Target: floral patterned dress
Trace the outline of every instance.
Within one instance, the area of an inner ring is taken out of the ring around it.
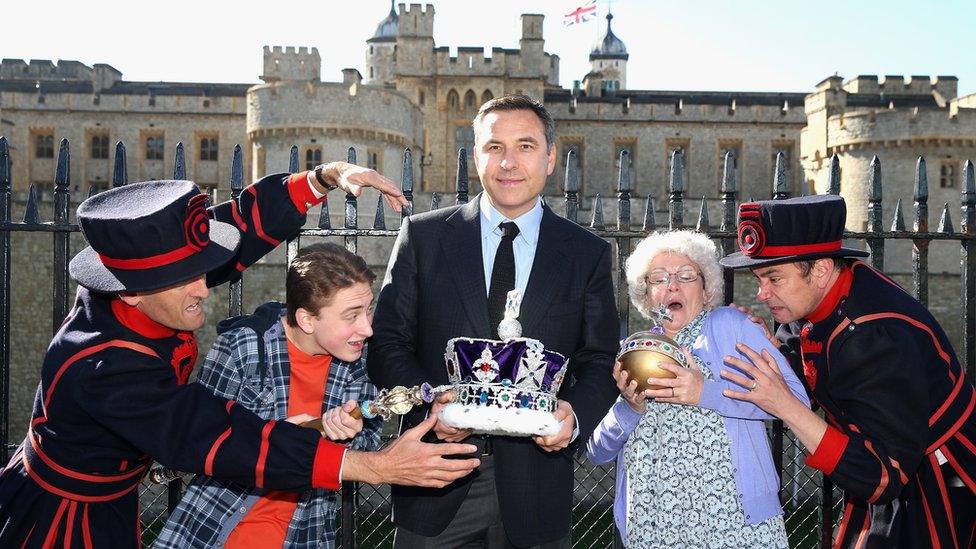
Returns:
[[[737,493],[727,432],[721,415],[714,411],[694,406],[648,401],[646,412],[625,446],[624,457],[628,473],[627,544],[629,548],[672,548],[683,547],[784,549],[788,547],[783,518],[779,515],[753,525],[745,524],[744,513]],[[707,312],[703,312],[676,334],[675,340],[679,345],[690,347],[701,333]],[[696,358],[696,365],[708,380],[712,378],[712,372]]]

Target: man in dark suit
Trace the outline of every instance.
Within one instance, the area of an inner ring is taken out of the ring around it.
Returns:
[[[619,325],[614,301],[609,243],[555,214],[541,203],[540,194],[556,162],[552,118],[541,104],[523,95],[503,96],[483,104],[474,120],[474,160],[485,192],[467,204],[405,218],[377,304],[367,368],[377,386],[447,384],[444,356],[447,340],[459,336],[496,339],[506,291],[519,287],[524,293],[519,319],[525,337],[538,339],[548,348],[569,358],[567,382],[558,395],[556,418],[563,422],[558,435],[527,438],[480,436],[439,423],[433,428],[438,439],[451,442],[464,440],[478,444],[482,463],[478,470],[442,489],[393,489],[394,521],[397,526],[396,548],[484,547],[493,548],[526,547],[552,548],[569,546],[573,480],[573,449],[586,439],[617,397],[610,371],[618,347]],[[402,430],[421,422],[428,410],[416,410],[403,418]],[[445,402],[434,402],[430,410],[437,413]]]

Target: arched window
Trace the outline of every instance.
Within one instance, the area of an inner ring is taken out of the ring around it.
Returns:
[[[451,89],[447,95],[447,102],[449,107],[453,109],[459,109],[459,98],[458,94],[455,90]]]
[[[494,98],[492,93],[488,90],[486,89],[482,95],[482,104],[492,100]]]
[[[472,90],[468,90],[465,95],[464,100],[464,106],[466,110],[470,110],[475,108],[476,96]]]

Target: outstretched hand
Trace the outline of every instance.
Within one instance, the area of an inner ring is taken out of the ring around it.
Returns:
[[[395,211],[400,212],[409,204],[400,190],[393,181],[374,170],[345,162],[337,161],[322,165],[322,174],[325,179],[347,193],[357,197],[361,195],[363,187],[373,187],[382,193],[386,201]]]
[[[363,452],[347,453],[344,469],[349,472],[343,475],[345,480],[361,480],[375,484],[385,483],[436,488],[441,488],[469,474],[481,464],[477,458],[452,459],[447,456],[471,454],[477,451],[477,447],[470,444],[444,443],[423,443],[421,438],[431,430],[437,421],[437,415],[431,414],[428,418],[416,426],[404,432],[386,447],[377,452]]]

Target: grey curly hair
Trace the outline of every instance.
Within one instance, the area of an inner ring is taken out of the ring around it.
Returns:
[[[724,281],[718,259],[718,251],[715,245],[706,235],[691,231],[681,230],[675,231],[653,233],[640,242],[626,261],[626,274],[629,295],[632,303],[645,318],[649,318],[648,289],[646,278],[648,267],[655,257],[662,253],[671,252],[685,255],[698,266],[702,274],[706,299],[705,309],[709,310],[720,305],[724,294]]]

